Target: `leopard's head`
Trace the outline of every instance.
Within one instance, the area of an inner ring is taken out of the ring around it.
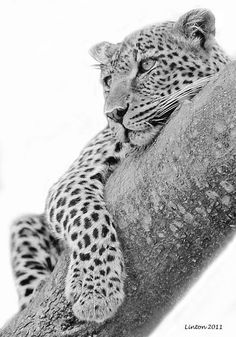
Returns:
[[[94,46],[91,50],[91,54],[99,63],[105,98],[105,110],[110,126],[120,141],[132,143],[139,146],[147,144],[156,136],[171,114],[181,103],[185,99],[191,99],[209,81],[211,77],[223,67],[229,60],[214,39],[215,31],[215,20],[213,15],[209,10],[195,9],[185,14],[176,22],[166,22],[149,26],[130,35],[122,42],[117,44],[102,42]]]

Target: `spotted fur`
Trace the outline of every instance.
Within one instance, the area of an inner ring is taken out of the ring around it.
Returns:
[[[214,39],[214,17],[211,12],[199,9],[188,12],[176,22],[167,22],[150,26],[133,33],[118,44],[103,42],[92,48],[91,53],[98,62],[104,89],[105,103],[105,110],[108,120],[108,127],[92,140],[69,169],[51,189],[48,196],[44,215],[24,217],[15,222],[12,228],[12,260],[21,305],[25,306],[33,297],[40,283],[51,273],[61,252],[66,246],[70,248],[71,253],[65,287],[66,298],[72,303],[75,316],[82,320],[101,322],[114,315],[124,299],[125,266],[113,219],[107,210],[104,198],[104,187],[108,177],[133,148],[144,146],[152,142],[175,109],[186,99],[192,99],[202,88],[229,60]]]

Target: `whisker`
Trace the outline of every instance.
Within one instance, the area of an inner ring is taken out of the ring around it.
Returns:
[[[101,64],[97,63],[99,64],[94,64],[90,66],[92,67],[99,70],[103,70],[106,66],[104,64],[100,63]]]
[[[180,105],[180,102],[187,98],[192,96],[194,93],[194,95],[206,84],[213,78],[216,76],[214,75],[210,75],[201,78],[192,83],[187,85],[183,88],[169,95],[164,96],[161,100],[156,99],[156,101],[158,100],[157,110],[156,111],[156,115],[150,119],[152,120],[150,121],[158,121],[164,119],[166,120],[168,116],[165,117],[170,111],[176,108]]]
[[[150,127],[153,127],[153,125],[147,121],[144,121],[144,124]]]
[[[98,69],[100,69],[101,68],[101,64],[92,64],[91,67]]]
[[[166,102],[164,101],[169,100],[173,98],[177,97],[182,93],[188,90],[192,90],[192,91],[197,88],[201,88],[204,84],[208,83],[211,79],[215,77],[215,74],[211,75],[209,75],[201,78],[192,83],[187,85],[175,92],[170,95],[167,95],[161,98],[161,100],[158,98],[157,98],[154,100],[153,101]]]
[[[161,113],[160,113],[153,118],[152,117],[152,121],[166,120],[168,116],[165,117],[165,115],[169,114],[168,113],[174,109],[176,109],[179,105],[179,103],[177,102],[174,104],[169,106],[163,110],[160,110]]]

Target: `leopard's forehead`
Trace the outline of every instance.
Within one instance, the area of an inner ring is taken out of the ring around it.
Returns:
[[[115,65],[117,70],[125,71],[129,69],[132,63],[140,61],[140,59],[156,56],[160,54],[171,52],[173,49],[173,43],[175,39],[173,32],[173,28],[174,22],[169,21],[161,24],[152,25],[144,28],[140,30],[136,31],[125,38],[114,55],[113,54],[112,62],[113,68]]]
[[[144,51],[148,49],[154,49],[159,44],[157,43],[162,43],[167,40],[173,30],[173,28],[174,22],[172,22],[168,21],[163,23],[149,26],[139,30],[131,34],[125,38],[123,43],[125,43],[137,48],[142,51]]]

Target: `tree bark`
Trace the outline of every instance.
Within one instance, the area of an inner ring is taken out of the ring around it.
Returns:
[[[80,322],[74,317],[70,306],[64,298],[64,285],[68,262],[68,252],[64,252],[51,277],[42,285],[33,301],[24,311],[20,312],[7,323],[0,332],[0,336],[57,337],[65,336],[78,337],[91,336],[108,337],[140,337],[147,336],[186,291],[233,236],[235,232],[236,206],[236,73],[236,63],[232,63],[190,103],[185,103],[179,111],[175,113],[161,134],[149,148],[135,153],[128,157],[110,178],[106,186],[106,199],[108,207],[118,226],[118,232],[125,258],[127,277],[125,283],[126,299],[114,317],[102,324]]]

